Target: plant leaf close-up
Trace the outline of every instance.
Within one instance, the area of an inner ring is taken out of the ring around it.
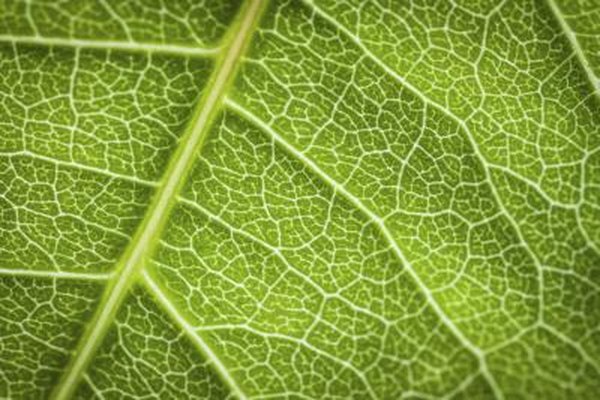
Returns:
[[[600,0],[0,0],[0,399],[600,399]]]

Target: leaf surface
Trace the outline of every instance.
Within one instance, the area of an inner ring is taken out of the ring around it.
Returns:
[[[0,0],[0,398],[337,398],[594,399],[600,389],[600,27],[600,5],[593,1],[420,2],[352,1],[111,1],[53,2]]]

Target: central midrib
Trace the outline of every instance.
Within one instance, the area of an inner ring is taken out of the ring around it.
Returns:
[[[80,340],[77,349],[52,395],[53,399],[67,399],[71,397],[82,375],[102,340],[115,315],[138,273],[144,266],[148,256],[152,253],[173,207],[177,195],[184,183],[194,162],[196,152],[202,144],[210,127],[211,122],[221,103],[223,95],[234,75],[240,58],[248,43],[264,2],[263,0],[250,0],[240,14],[238,21],[230,30],[229,42],[226,52],[216,67],[206,88],[206,93],[199,102],[195,112],[172,158],[154,197],[133,239],[117,265],[116,274],[109,283],[97,311]]]

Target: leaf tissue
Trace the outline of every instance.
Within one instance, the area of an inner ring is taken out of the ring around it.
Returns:
[[[536,399],[598,399],[600,395],[600,2],[596,0],[168,0],[0,0],[0,399]]]

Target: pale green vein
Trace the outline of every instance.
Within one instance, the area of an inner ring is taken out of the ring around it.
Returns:
[[[600,375],[600,364],[591,356],[587,352],[580,343],[575,341],[556,328],[544,322],[538,324],[540,328],[546,330],[560,340],[575,349],[576,351],[583,360],[586,363],[596,370]]]
[[[473,134],[464,120],[459,117],[443,105],[430,98],[405,78],[399,74],[376,55],[362,42],[361,38],[356,35],[330,15],[324,11],[311,0],[303,0],[305,4],[309,5],[315,12],[318,15],[327,21],[335,28],[354,43],[368,58],[383,69],[387,74],[405,87],[418,97],[423,103],[428,104],[453,120],[466,134],[467,138],[484,168],[490,185],[494,188],[496,187],[491,180],[488,169],[493,168],[509,174],[522,181],[528,185],[534,187],[551,204],[565,208],[572,208],[549,197],[536,181],[535,182],[511,170],[503,165],[492,162],[488,158],[484,156]]]
[[[58,166],[91,172],[100,175],[113,179],[122,180],[145,186],[154,187],[158,186],[159,182],[139,178],[132,176],[114,172],[109,170],[72,161],[68,161],[46,156],[26,150],[25,151],[21,151],[6,153],[0,153],[0,157],[4,156],[9,158],[16,157],[31,158],[29,159],[43,161]]]
[[[345,368],[357,376],[365,386],[369,395],[373,400],[378,398],[366,377],[364,372],[360,370],[348,361],[340,358],[313,345],[304,338],[299,338],[280,333],[272,332],[267,332],[251,326],[247,324],[223,324],[223,325],[195,328],[199,331],[208,331],[212,332],[241,330],[261,337],[267,339],[275,339],[288,342],[304,348]]]
[[[127,234],[118,230],[102,225],[86,219],[81,216],[67,212],[61,211],[60,216],[63,217],[68,217],[73,219],[79,221],[87,226],[93,227],[105,233],[113,235],[122,239],[130,240],[130,236]],[[4,200],[12,206],[16,210],[24,210],[29,214],[48,218],[46,217],[54,218],[55,216],[50,214],[44,213],[36,210],[26,205],[17,204],[8,198]]]
[[[377,56],[363,43],[361,39],[324,11],[311,0],[302,0],[307,4],[320,16],[326,20],[358,46],[365,55],[379,66],[394,79],[408,89],[424,102],[439,110],[455,122],[463,131],[480,163],[496,203],[514,230],[517,238],[532,259],[537,276],[539,301],[537,323],[545,324],[543,312],[545,307],[544,290],[544,266],[540,258],[531,248],[525,239],[520,226],[506,208],[493,180],[490,172],[491,168],[507,172],[529,185],[533,184],[526,178],[514,173],[504,166],[495,164],[489,161],[483,154],[478,143],[466,122],[460,118],[449,109],[431,99],[388,65]],[[494,381],[490,381],[497,397],[504,398]],[[586,232],[582,230],[591,248],[595,248],[594,244],[589,239]],[[542,191],[537,185],[532,185]],[[461,337],[467,339],[461,332]],[[488,380],[493,379],[490,374]]]
[[[14,268],[4,268],[0,268],[0,276],[14,276],[38,278],[48,278],[53,279],[57,278],[62,279],[86,280],[99,281],[105,281],[111,278],[114,274],[110,273],[97,273],[77,272],[50,270],[38,270]]]
[[[556,20],[569,41],[570,45],[584,70],[588,79],[592,86],[595,94],[600,98],[600,78],[596,76],[592,68],[591,64],[587,59],[579,43],[576,35],[564,17],[562,12],[557,4],[555,0],[546,0]]]
[[[160,287],[153,279],[147,271],[142,271],[143,282],[151,294],[153,294],[155,299],[165,310],[169,315],[198,347],[203,354],[218,372],[222,378],[237,397],[242,400],[247,398],[242,390],[228,370],[219,358],[204,340],[179,312],[169,298],[165,295]]]
[[[243,229],[234,226],[229,223],[219,216],[210,211],[196,202],[182,197],[178,201],[200,212],[226,229],[233,233],[241,236],[259,245],[270,252],[285,265],[290,272],[304,281],[316,290],[325,299],[335,299],[345,304],[357,313],[363,314],[377,320],[387,327],[391,325],[392,321],[366,308],[359,306],[341,294],[334,292],[330,292],[316,282],[308,275],[288,260],[281,249],[270,244]]]
[[[149,53],[160,53],[187,56],[197,56],[204,57],[217,55],[220,51],[219,47],[211,48],[204,48],[191,46],[136,42],[130,41],[94,40],[69,38],[34,36],[22,36],[16,35],[4,34],[0,36],[0,43],[34,45],[50,47],[65,47],[85,49],[87,48],[91,49],[114,50]]]
[[[170,213],[176,197],[182,186],[195,160],[196,151],[201,145],[210,128],[210,124],[221,102],[222,96],[234,74],[240,58],[245,49],[264,3],[262,0],[251,0],[244,9],[237,24],[233,27],[226,53],[218,64],[209,82],[204,96],[198,104],[190,123],[171,160],[158,189],[133,240],[117,265],[117,273],[108,286],[98,310],[80,341],[76,351],[59,383],[55,388],[52,397],[56,399],[66,399],[71,397],[81,376],[102,340],[116,313],[137,275],[143,268],[147,258],[151,255]]]
[[[404,267],[425,297],[428,303],[441,321],[454,335],[462,344],[469,351],[478,359],[482,375],[486,378],[498,398],[502,400],[503,396],[488,368],[484,352],[470,341],[446,314],[406,257],[398,245],[392,234],[387,227],[384,220],[344,187],[319,167],[315,162],[286,141],[280,134],[275,131],[266,123],[231,99],[226,99],[225,103],[230,108],[269,135],[279,144],[305,164],[308,168],[330,186],[335,192],[339,193],[368,217],[379,229]]]
[[[105,0],[98,0],[111,17],[120,25],[127,38],[127,40],[131,42],[134,41],[129,26],[125,22],[109,3]]]

